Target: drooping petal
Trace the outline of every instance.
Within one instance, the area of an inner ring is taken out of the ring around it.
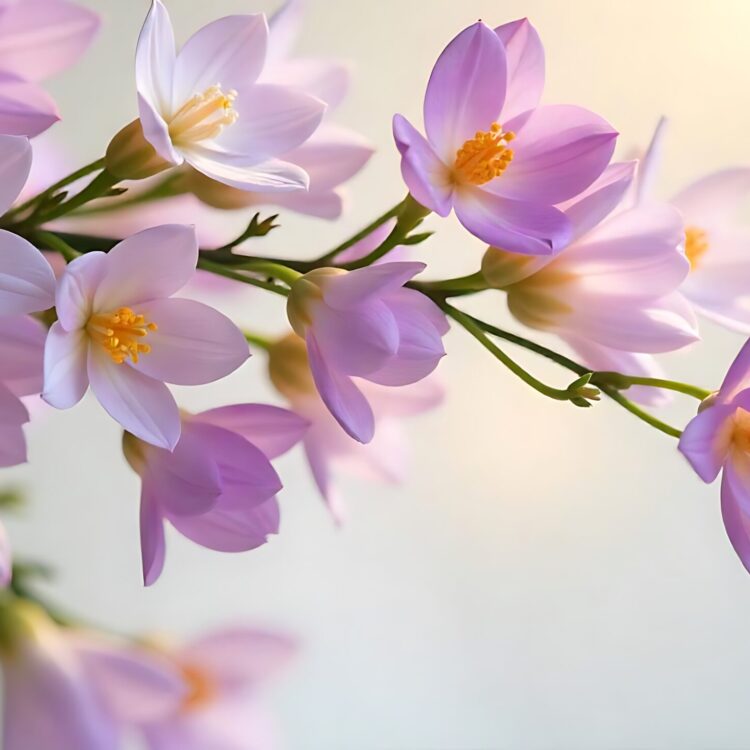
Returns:
[[[544,88],[545,76],[545,57],[543,45],[537,31],[526,17],[495,28],[495,32],[504,45],[507,59],[507,74],[508,80],[505,100],[500,117],[502,123],[523,113],[532,111],[539,103]]]
[[[162,383],[138,372],[127,364],[117,364],[99,347],[90,347],[87,365],[88,377],[92,390],[106,411],[129,432],[155,446],[172,450],[176,445],[180,435],[180,421],[178,408],[167,387]]]
[[[719,404],[704,409],[691,420],[683,431],[678,447],[701,479],[705,482],[709,483],[714,481],[729,457],[731,446],[733,427],[733,416],[737,408],[732,405]]]
[[[32,162],[32,151],[30,143],[27,138],[13,135],[0,135],[0,216],[5,214],[18,197],[28,178]],[[0,131],[6,132],[1,126]]]
[[[151,348],[150,352],[142,356],[132,366],[141,373],[158,380],[179,385],[199,385],[215,381],[234,371],[250,356],[247,342],[243,334],[231,320],[208,305],[188,299],[169,298],[156,300],[139,306],[138,312],[157,325],[157,330],[149,333],[145,340]]]
[[[87,391],[89,383],[87,368],[88,350],[88,339],[84,330],[65,331],[59,322],[55,322],[49,331],[44,350],[44,385],[42,397],[49,404],[60,409],[70,408],[79,402]]]
[[[49,264],[40,251],[23,238],[5,230],[0,230],[0,315],[12,315],[43,311],[54,305],[56,283],[54,274]]]
[[[722,224],[734,218],[750,192],[750,168],[732,168],[713,173],[695,182],[676,195],[671,202],[683,215],[687,224],[702,227]]]
[[[487,131],[499,116],[506,96],[507,70],[505,47],[495,32],[480,21],[464,30],[449,43],[436,62],[429,80],[424,101],[424,119],[427,136],[444,162],[452,163],[459,148],[478,131]]]
[[[107,263],[103,277],[95,290],[93,309],[98,312],[114,311],[121,306],[133,307],[140,303],[171,296],[188,282],[194,274],[198,257],[198,245],[194,227],[175,224],[169,224],[148,229],[133,235],[117,244],[106,256]]]
[[[194,94],[200,94],[213,85],[220,85],[224,91],[234,89],[240,93],[240,99],[244,97],[258,77],[265,61],[268,35],[268,27],[264,14],[225,16],[202,27],[183,45],[176,59],[174,70],[173,108],[177,109]]]
[[[140,511],[140,529],[143,581],[145,586],[150,586],[158,579],[162,572],[164,564],[166,551],[166,544],[163,519],[158,504],[157,498],[150,494],[149,487],[145,483],[142,488]]]
[[[402,176],[412,196],[421,204],[443,217],[449,215],[452,205],[453,186],[449,168],[437,155],[428,141],[402,116],[397,114],[393,119],[393,132],[397,147],[402,156],[401,165]]]
[[[518,133],[513,143],[514,158],[505,173],[487,184],[487,189],[505,197],[542,203],[558,203],[576,196],[599,177],[610,161],[618,134],[607,122],[597,115],[583,108],[567,105],[549,105],[536,108],[520,128],[513,119],[503,124],[504,129]]]
[[[65,268],[56,288],[55,305],[59,323],[67,331],[73,331],[84,326],[91,315],[93,308],[95,294],[106,272],[108,265],[107,256],[102,252],[97,251],[84,254],[70,262]]]
[[[27,315],[0,317],[0,382],[4,383],[17,397],[40,393],[43,387],[43,368],[45,341],[48,333],[46,327],[33,317]]]
[[[320,351],[318,343],[312,333],[307,333],[306,342],[311,372],[318,391],[325,404],[347,434],[362,443],[369,443],[374,434],[374,416],[366,399],[349,377],[343,376],[329,368]]]
[[[401,288],[404,284],[426,268],[426,264],[419,262],[387,262],[354,270],[339,276],[333,277],[323,290],[324,299],[327,304],[341,310],[353,308],[367,301],[381,297],[390,292]]]
[[[34,137],[45,131],[59,120],[60,116],[55,102],[39,84],[26,81],[8,73],[0,73],[0,134]]]
[[[276,458],[289,450],[302,439],[309,426],[309,422],[294,412],[279,407],[263,404],[237,404],[212,409],[195,415],[194,420],[210,424],[238,434],[257,447],[270,459]]]
[[[455,209],[458,219],[470,233],[492,246],[513,252],[534,255],[551,255],[564,248],[570,240],[572,232],[571,222],[563,212],[552,206],[500,197],[480,188],[463,188],[455,193]]]
[[[750,517],[747,511],[750,506],[750,488],[748,484],[747,466],[737,465],[743,460],[738,455],[727,462],[722,479],[721,492],[721,510],[726,532],[733,547],[745,568],[750,572]]]

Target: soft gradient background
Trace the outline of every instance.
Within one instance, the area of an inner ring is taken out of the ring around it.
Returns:
[[[138,483],[119,453],[119,431],[91,398],[71,412],[46,412],[31,429],[31,465],[4,476],[28,489],[35,503],[10,526],[18,554],[43,557],[60,569],[50,593],[67,606],[117,631],[156,629],[188,634],[229,621],[251,621],[298,633],[305,647],[297,667],[271,696],[290,750],[463,749],[747,748],[750,744],[750,580],[725,539],[718,508],[718,487],[703,487],[676,452],[675,443],[607,402],[585,411],[544,399],[515,380],[460,331],[447,338],[449,356],[439,370],[450,394],[443,409],[412,423],[413,473],[407,485],[394,489],[354,482],[346,484],[352,522],[336,532],[317,498],[299,452],[283,459],[283,533],[265,548],[239,557],[212,553],[171,534],[167,570],[158,585],[147,591],[140,586],[137,520]],[[703,172],[749,160],[750,111],[745,77],[750,63],[750,6],[745,0],[606,3],[599,0],[461,0],[311,0],[301,52],[346,57],[355,65],[356,84],[338,119],[369,136],[380,148],[368,169],[353,182],[350,213],[337,225],[289,216],[264,245],[269,251],[299,255],[321,252],[399,199],[404,191],[390,137],[390,117],[396,110],[419,121],[423,89],[435,57],[456,32],[480,17],[492,26],[527,14],[542,33],[548,56],[547,102],[576,102],[602,113],[621,131],[620,154],[644,144],[662,112],[672,119],[660,188],[665,195]],[[85,62],[52,85],[66,120],[54,129],[74,165],[100,156],[112,134],[135,115],[132,54],[147,3],[143,0],[87,0],[106,19],[103,32]],[[742,341],[706,324],[704,345],[665,360],[673,375],[714,387]],[[429,222],[439,232],[420,252],[437,273],[474,271],[483,249],[449,219]],[[188,407],[272,398],[260,353],[226,382],[179,395]],[[227,13],[275,9],[273,0],[172,0],[168,3],[181,39],[205,21]],[[261,331],[282,330],[282,303],[251,291],[234,309],[241,320]],[[477,301],[484,314],[512,327],[500,295]],[[563,384],[569,377],[545,363],[524,358],[540,376]],[[684,422],[694,404],[682,402],[667,410],[669,418]]]

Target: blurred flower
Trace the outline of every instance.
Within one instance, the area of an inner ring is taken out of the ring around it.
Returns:
[[[129,463],[142,479],[141,508],[141,541],[144,583],[151,586],[161,574],[165,557],[164,521],[168,520],[179,532],[202,546],[225,552],[247,551],[265,543],[269,534],[277,534],[279,527],[279,507],[274,495],[283,487],[269,460],[282,454],[299,442],[308,426],[306,419],[284,409],[258,404],[242,404],[218,408],[195,415],[183,414],[181,436],[173,452],[149,445],[126,433],[123,440],[123,450]]]
[[[572,243],[555,258],[523,257],[495,248],[488,249],[483,260],[482,271],[488,283],[507,292],[509,309],[518,320],[530,327],[558,334],[585,358],[586,364],[597,369],[613,369],[633,374],[650,373],[653,363],[642,354],[669,351],[680,348],[699,339],[691,306],[676,291],[688,273],[689,264],[682,251],[683,231],[679,214],[667,205],[646,204],[624,209],[620,205],[626,199],[633,175],[633,163],[611,164],[598,181],[576,199],[562,205],[572,225]]]
[[[39,606],[6,594],[0,606],[0,662],[3,673],[3,749],[8,750],[109,750],[119,746],[119,725],[120,721],[147,722],[171,714],[184,699],[186,687],[180,672],[161,656],[102,635],[59,628]]]
[[[291,333],[275,342],[269,347],[269,370],[272,381],[279,392],[287,398],[295,412],[308,420],[310,425],[303,438],[306,455],[316,484],[335,521],[340,524],[345,520],[346,509],[334,481],[334,472],[340,469],[368,480],[399,483],[405,478],[410,447],[403,430],[403,419],[435,408],[442,401],[443,389],[430,377],[413,384],[395,388],[359,380],[358,385],[372,407],[377,429],[371,442],[365,445],[352,439],[343,431],[318,394],[310,372],[305,343],[298,335]]]
[[[288,317],[295,332],[305,340],[313,379],[323,401],[347,434],[363,443],[370,442],[374,433],[374,416],[366,398],[354,382],[352,376],[389,386],[400,386],[416,382],[433,371],[444,354],[441,338],[449,329],[445,317],[433,302],[416,290],[407,289],[402,285],[426,267],[422,263],[394,262],[371,266],[348,272],[341,269],[320,268],[301,276],[292,286],[287,305]]]
[[[555,204],[574,197],[599,177],[612,156],[617,134],[602,118],[582,108],[567,105],[539,106],[544,80],[544,52],[538,34],[528,21],[524,19],[491,29],[479,21],[459,34],[440,55],[429,80],[424,102],[425,139],[402,115],[394,116],[393,133],[402,158],[401,172],[415,200],[444,217],[454,208],[460,222],[479,239],[513,252],[547,256],[561,250],[570,240],[570,222]]]
[[[145,230],[118,243],[109,253],[91,252],[71,262],[57,285],[56,304],[58,320],[49,331],[45,351],[44,400],[58,408],[68,408],[80,401],[90,384],[100,403],[127,431],[157,446],[173,449],[181,435],[178,407],[164,382],[182,385],[197,385],[215,381],[239,367],[249,357],[245,338],[231,320],[207,305],[191,300],[172,298],[193,276],[199,254],[194,230],[187,226],[167,225]]]
[[[87,49],[99,25],[98,16],[93,12],[66,0],[1,0],[0,5],[0,134],[36,136],[60,119],[56,104],[38,83],[73,65]]]
[[[726,531],[733,546],[746,569],[750,572],[750,341],[744,345],[728,371],[719,391],[702,403],[697,416],[692,419],[685,429],[679,443],[679,448],[703,482],[712,483],[723,469],[721,488],[721,509]]]
[[[326,107],[322,101],[297,89],[271,84],[258,84],[257,80],[265,62],[268,28],[263,14],[230,16],[212,22],[195,33],[176,55],[171,23],[167,12],[160,0],[154,0],[138,42],[136,57],[136,79],[139,101],[140,123],[145,137],[159,156],[169,164],[179,165],[185,162],[213,179],[243,190],[280,191],[306,189],[310,180],[303,169],[278,157],[303,143],[317,129]]]

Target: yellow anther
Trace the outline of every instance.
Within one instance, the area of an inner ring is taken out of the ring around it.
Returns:
[[[708,251],[709,245],[706,231],[697,227],[690,226],[685,228],[685,254],[690,263],[691,269],[695,269],[702,256]]]
[[[219,84],[207,88],[204,92],[192,96],[173,114],[168,123],[170,137],[174,143],[191,144],[217,137],[225,127],[234,123],[240,116],[234,108],[234,103],[237,97],[237,93],[234,89],[224,92]]]
[[[454,175],[458,182],[481,185],[503,174],[512,160],[515,152],[507,146],[515,137],[514,132],[504,132],[500,123],[493,123],[489,131],[477,131],[474,137],[466,141],[457,151],[454,166]]]
[[[99,344],[110,356],[115,363],[120,364],[124,363],[127,359],[131,359],[133,363],[137,363],[140,354],[148,354],[151,350],[151,345],[139,341],[149,333],[157,330],[157,325],[146,320],[144,315],[138,314],[129,308],[123,307],[111,313],[95,314],[91,316],[87,324],[86,329],[91,340]]]

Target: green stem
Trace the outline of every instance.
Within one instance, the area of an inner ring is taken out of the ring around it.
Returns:
[[[119,200],[93,206],[88,206],[76,212],[78,216],[88,216],[118,211],[145,203],[173,197],[187,191],[174,188],[174,183],[180,179],[181,175],[177,170],[171,170],[165,178],[148,190]]]
[[[692,397],[702,401],[711,395],[711,391],[693,385],[666,379],[625,375],[615,372],[596,372],[592,377],[592,383],[601,386],[610,386],[619,390],[623,390],[635,385],[659,388],[678,392]]]
[[[246,275],[240,272],[235,271],[206,259],[205,257],[201,257],[198,262],[198,268],[223,276],[230,279],[258,287],[275,293],[284,296],[288,296],[289,292],[287,288],[268,281],[257,279]]]
[[[255,346],[268,352],[273,344],[270,338],[257,334],[246,331],[243,331],[246,340],[250,345]]]
[[[82,255],[78,251],[58,236],[50,232],[42,231],[34,233],[33,237],[37,244],[45,247],[51,250],[56,251],[62,255],[66,262],[71,262]]]
[[[412,287],[427,294],[436,293],[440,293],[442,297],[448,297],[461,295],[467,292],[474,292],[483,291],[489,288],[489,287],[481,271],[461,277],[439,281],[427,282],[416,282],[412,284]]]
[[[251,272],[278,279],[291,287],[302,275],[300,272],[279,263],[263,260],[252,260],[235,267],[242,270]]]
[[[628,399],[615,389],[610,387],[603,387],[602,390],[606,395],[641,420],[660,431],[668,435],[679,439],[683,433],[680,430],[660,420],[644,410]]]

